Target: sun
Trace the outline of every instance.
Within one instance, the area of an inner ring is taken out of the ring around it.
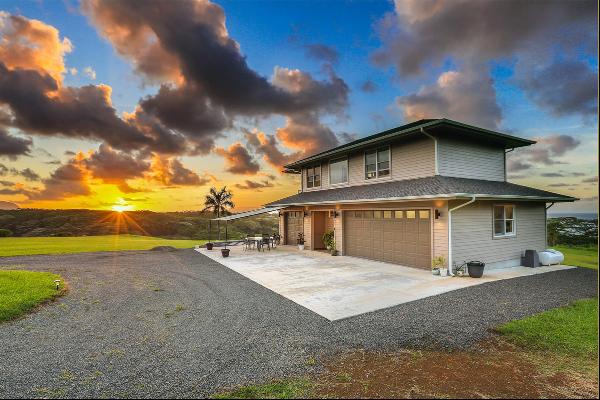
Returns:
[[[112,209],[113,211],[121,213],[125,211],[131,211],[133,208],[134,207],[130,205],[116,204],[112,206]]]

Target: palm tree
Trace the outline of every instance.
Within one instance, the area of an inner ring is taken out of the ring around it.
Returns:
[[[211,187],[208,194],[206,195],[204,204],[205,208],[201,211],[212,211],[219,219],[222,214],[224,215],[228,213],[230,209],[236,207],[232,201],[233,194],[229,191],[228,191],[226,185],[217,191],[216,187]],[[217,221],[218,225],[218,238],[220,241],[220,221]]]

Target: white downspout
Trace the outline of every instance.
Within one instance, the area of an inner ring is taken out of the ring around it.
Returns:
[[[432,139],[434,142],[435,171],[435,175],[439,175],[438,160],[438,142],[437,138],[428,133],[421,126],[420,130],[424,135]]]
[[[465,203],[459,205],[453,208],[448,210],[448,273],[452,276],[454,276],[452,269],[453,264],[452,245],[452,212],[463,207],[473,203],[476,201],[476,197],[477,196],[473,195],[471,200]]]
[[[545,246],[548,247],[547,234],[547,218],[548,220],[547,213],[548,209],[552,207],[555,203],[551,201],[550,205],[545,207]]]

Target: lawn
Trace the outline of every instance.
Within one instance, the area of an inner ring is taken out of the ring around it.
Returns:
[[[526,318],[510,322],[501,326],[496,330],[505,335],[508,340],[528,349],[544,350],[577,356],[588,356],[598,352],[598,299],[589,299],[578,301],[568,306],[554,309]]]
[[[191,248],[198,244],[204,244],[207,240],[177,240],[165,239],[148,236],[124,235],[107,235],[103,236],[65,237],[16,237],[0,238],[0,256],[12,256],[42,254],[58,254],[103,251],[136,250],[147,250],[157,246],[172,246],[176,248]]]
[[[598,246],[572,246],[558,245],[552,248],[562,252],[565,256],[564,264],[589,268],[598,270]]]
[[[16,317],[30,310],[36,306],[62,294],[64,290],[62,278],[58,275],[45,272],[41,272],[6,270],[0,270],[0,321],[8,320]],[[58,291],[56,288],[55,280],[61,281]]]
[[[213,396],[216,399],[299,399],[306,398],[312,394],[313,384],[310,380],[301,378],[299,379],[293,379],[277,381],[266,384],[245,386],[233,391],[221,393]]]

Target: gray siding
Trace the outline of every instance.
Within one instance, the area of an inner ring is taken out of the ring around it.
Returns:
[[[420,138],[416,140],[391,145],[391,173],[389,176],[379,179],[366,180],[364,176],[364,150],[353,154],[348,157],[348,183],[339,185],[334,185],[333,187],[362,185],[379,183],[387,181],[395,181],[432,176],[435,174],[435,149],[433,140],[426,138]],[[332,188],[329,184],[329,178],[328,161],[322,162],[322,184],[320,188],[310,189],[303,188],[306,190],[320,190]],[[302,169],[302,186],[305,186],[306,169]]]
[[[505,181],[504,149],[465,141],[451,140],[445,139],[438,139],[438,166],[439,174],[443,176],[478,179],[501,181]]]
[[[515,204],[516,228],[516,236],[504,238],[493,238],[493,221],[492,208],[493,204],[504,204],[500,202],[484,201],[476,201],[475,203],[455,211],[452,214],[452,239],[453,261],[458,264],[464,261],[475,260],[483,261],[490,267],[506,267],[519,265],[521,253],[528,249],[543,250],[546,246],[546,234],[545,203],[527,202],[505,202],[505,204]],[[450,209],[465,201],[452,201],[449,205]]]

